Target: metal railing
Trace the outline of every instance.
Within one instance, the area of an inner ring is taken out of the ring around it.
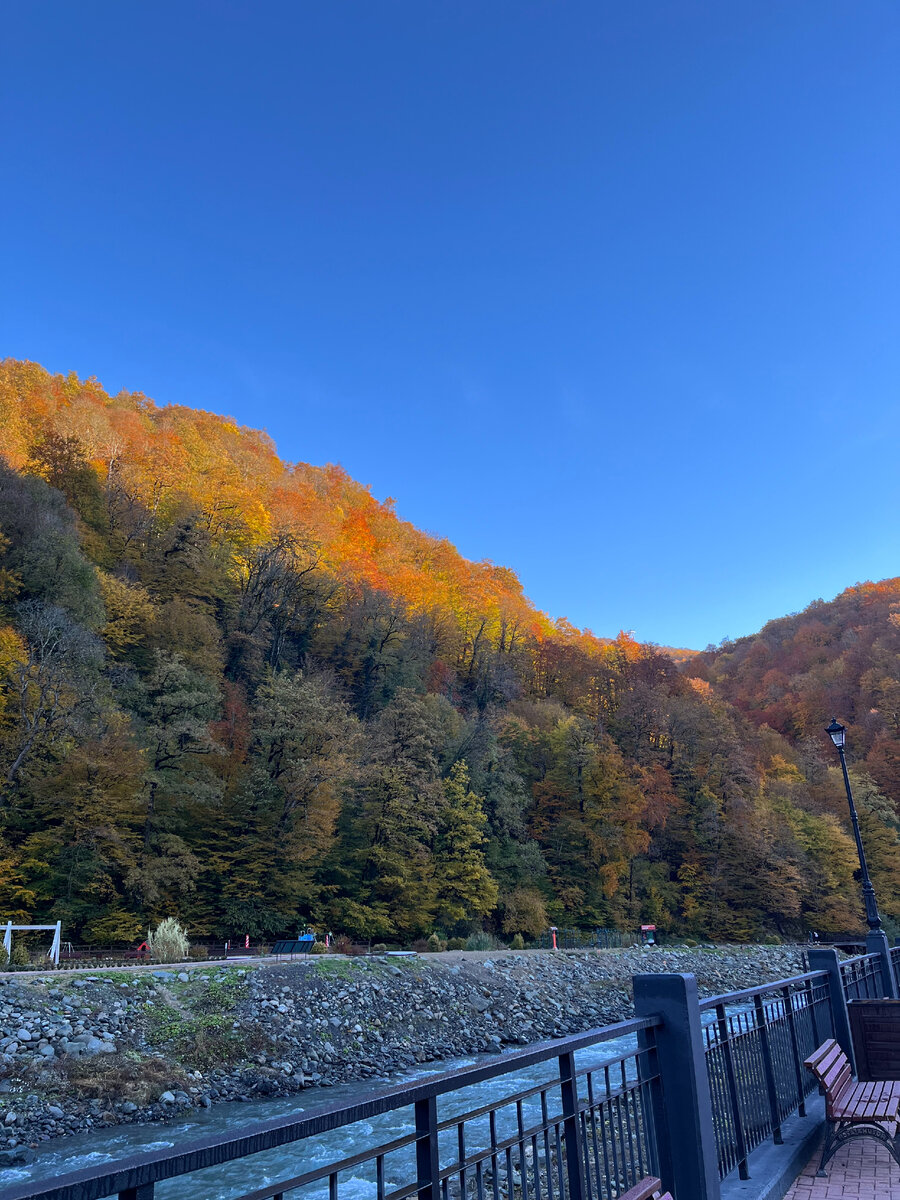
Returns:
[[[895,946],[890,949],[890,959],[898,995],[900,995],[900,946]]]
[[[564,928],[557,928],[556,933],[556,946],[560,949],[572,949],[593,948],[616,949],[632,946],[639,940],[638,935],[605,928],[588,931]],[[535,944],[537,948],[546,949],[553,948],[553,932],[545,932],[539,936]]]
[[[244,1193],[239,1200],[282,1200],[287,1192],[313,1200],[338,1200],[363,1182],[376,1200],[498,1200],[615,1200],[644,1176],[658,1173],[660,1157],[654,1118],[661,1101],[654,1043],[660,1019],[643,1017],[505,1055],[503,1060],[380,1091],[360,1103],[318,1108],[307,1115],[264,1122],[237,1136],[208,1137],[173,1149],[138,1155],[111,1165],[58,1176],[51,1185],[36,1183],[5,1189],[3,1200],[92,1200],[117,1194],[121,1200],[152,1200],[156,1183],[345,1128],[355,1153]],[[575,1054],[640,1032],[637,1048],[585,1067],[576,1064]],[[467,1108],[466,1088],[487,1081],[508,1082],[509,1092],[485,1105]],[[396,1113],[389,1141],[379,1142],[368,1122],[383,1113]],[[546,1079],[522,1088],[517,1072],[547,1063]],[[272,1175],[269,1168],[257,1172],[258,1179]]]
[[[844,960],[839,967],[845,1001],[864,999],[875,999],[883,997],[885,993],[881,970],[881,960],[878,954],[867,954]]]
[[[701,1001],[701,1013],[711,1014],[704,1029],[705,1053],[710,1086],[719,1175],[721,1179],[737,1166],[741,1179],[749,1178],[747,1159],[751,1151],[769,1137],[781,1144],[781,1123],[796,1110],[805,1115],[805,1099],[816,1087],[814,1076],[803,1067],[804,1059],[834,1033],[826,972],[813,972],[770,984]]]

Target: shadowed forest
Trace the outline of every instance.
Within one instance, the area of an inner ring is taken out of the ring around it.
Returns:
[[[106,943],[140,938],[151,920],[176,914],[195,935],[274,937],[308,922],[362,939],[404,942],[436,931],[452,938],[483,928],[528,939],[552,924],[630,928],[649,921],[674,934],[741,940],[860,928],[861,912],[843,783],[823,727],[834,713],[848,726],[854,788],[875,887],[889,923],[900,919],[900,657],[900,579],[851,587],[835,600],[769,623],[759,634],[695,654],[594,635],[535,610],[511,569],[466,560],[449,544],[416,529],[338,467],[284,463],[267,436],[205,411],[156,405],[141,393],[106,394],[97,381],[51,375],[32,362],[0,363],[0,917],[61,921],[71,940]]]

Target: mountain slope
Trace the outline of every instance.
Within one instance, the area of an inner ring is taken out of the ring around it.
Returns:
[[[431,933],[461,937],[484,926],[496,934],[533,936],[551,923],[631,927],[648,920],[676,933],[744,939],[858,925],[859,904],[841,784],[823,745],[789,722],[775,730],[756,692],[772,683],[736,666],[762,652],[737,646],[727,651],[684,661],[626,637],[605,640],[536,611],[509,569],[464,560],[450,544],[417,531],[338,468],[283,464],[266,436],[203,411],[158,407],[141,394],[107,395],[96,381],[50,375],[36,365],[7,360],[0,368],[0,906],[7,915],[62,919],[71,940],[128,941],[159,916],[177,914],[197,934],[273,937],[307,921],[361,938],[405,942]],[[857,779],[873,870],[886,912],[900,916],[896,812],[873,776]]]

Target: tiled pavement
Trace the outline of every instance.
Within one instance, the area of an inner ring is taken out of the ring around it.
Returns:
[[[826,1168],[828,1178],[817,1178],[816,1174],[821,1154],[820,1145],[800,1176],[785,1195],[786,1200],[900,1200],[900,1169],[885,1148],[872,1139],[865,1138],[839,1150]]]

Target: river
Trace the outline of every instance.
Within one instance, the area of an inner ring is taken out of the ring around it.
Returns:
[[[4,1186],[27,1181],[55,1180],[62,1173],[89,1167],[99,1168],[136,1153],[173,1149],[198,1137],[247,1131],[255,1123],[291,1114],[310,1113],[318,1106],[357,1101],[387,1086],[383,1079],[307,1091],[296,1097],[255,1102],[218,1104],[207,1110],[193,1110],[188,1118],[164,1124],[121,1126],[42,1142],[33,1163],[1,1172]],[[233,1200],[246,1192],[317,1167],[413,1131],[412,1109],[404,1108],[298,1143],[157,1184],[156,1200]],[[559,1082],[555,1058],[546,1062],[462,1089],[438,1100],[441,1120],[484,1106],[537,1084]],[[636,1050],[636,1036],[630,1035],[576,1053],[578,1069],[595,1067]],[[359,1167],[354,1177],[341,1176],[340,1200],[372,1200],[375,1193],[371,1172]],[[410,1147],[385,1160],[388,1188],[407,1182],[416,1175]],[[391,1078],[390,1084],[416,1081],[441,1072],[465,1069],[481,1059],[447,1060]],[[512,1133],[515,1123],[515,1105],[498,1111],[498,1134]],[[525,1117],[539,1119],[539,1104],[537,1098],[525,1103]],[[304,1194],[312,1200],[327,1196],[326,1184]],[[448,1157],[455,1151],[455,1134],[447,1130]],[[500,1066],[503,1056],[491,1056],[490,1061]],[[487,1120],[482,1131],[487,1139]]]

